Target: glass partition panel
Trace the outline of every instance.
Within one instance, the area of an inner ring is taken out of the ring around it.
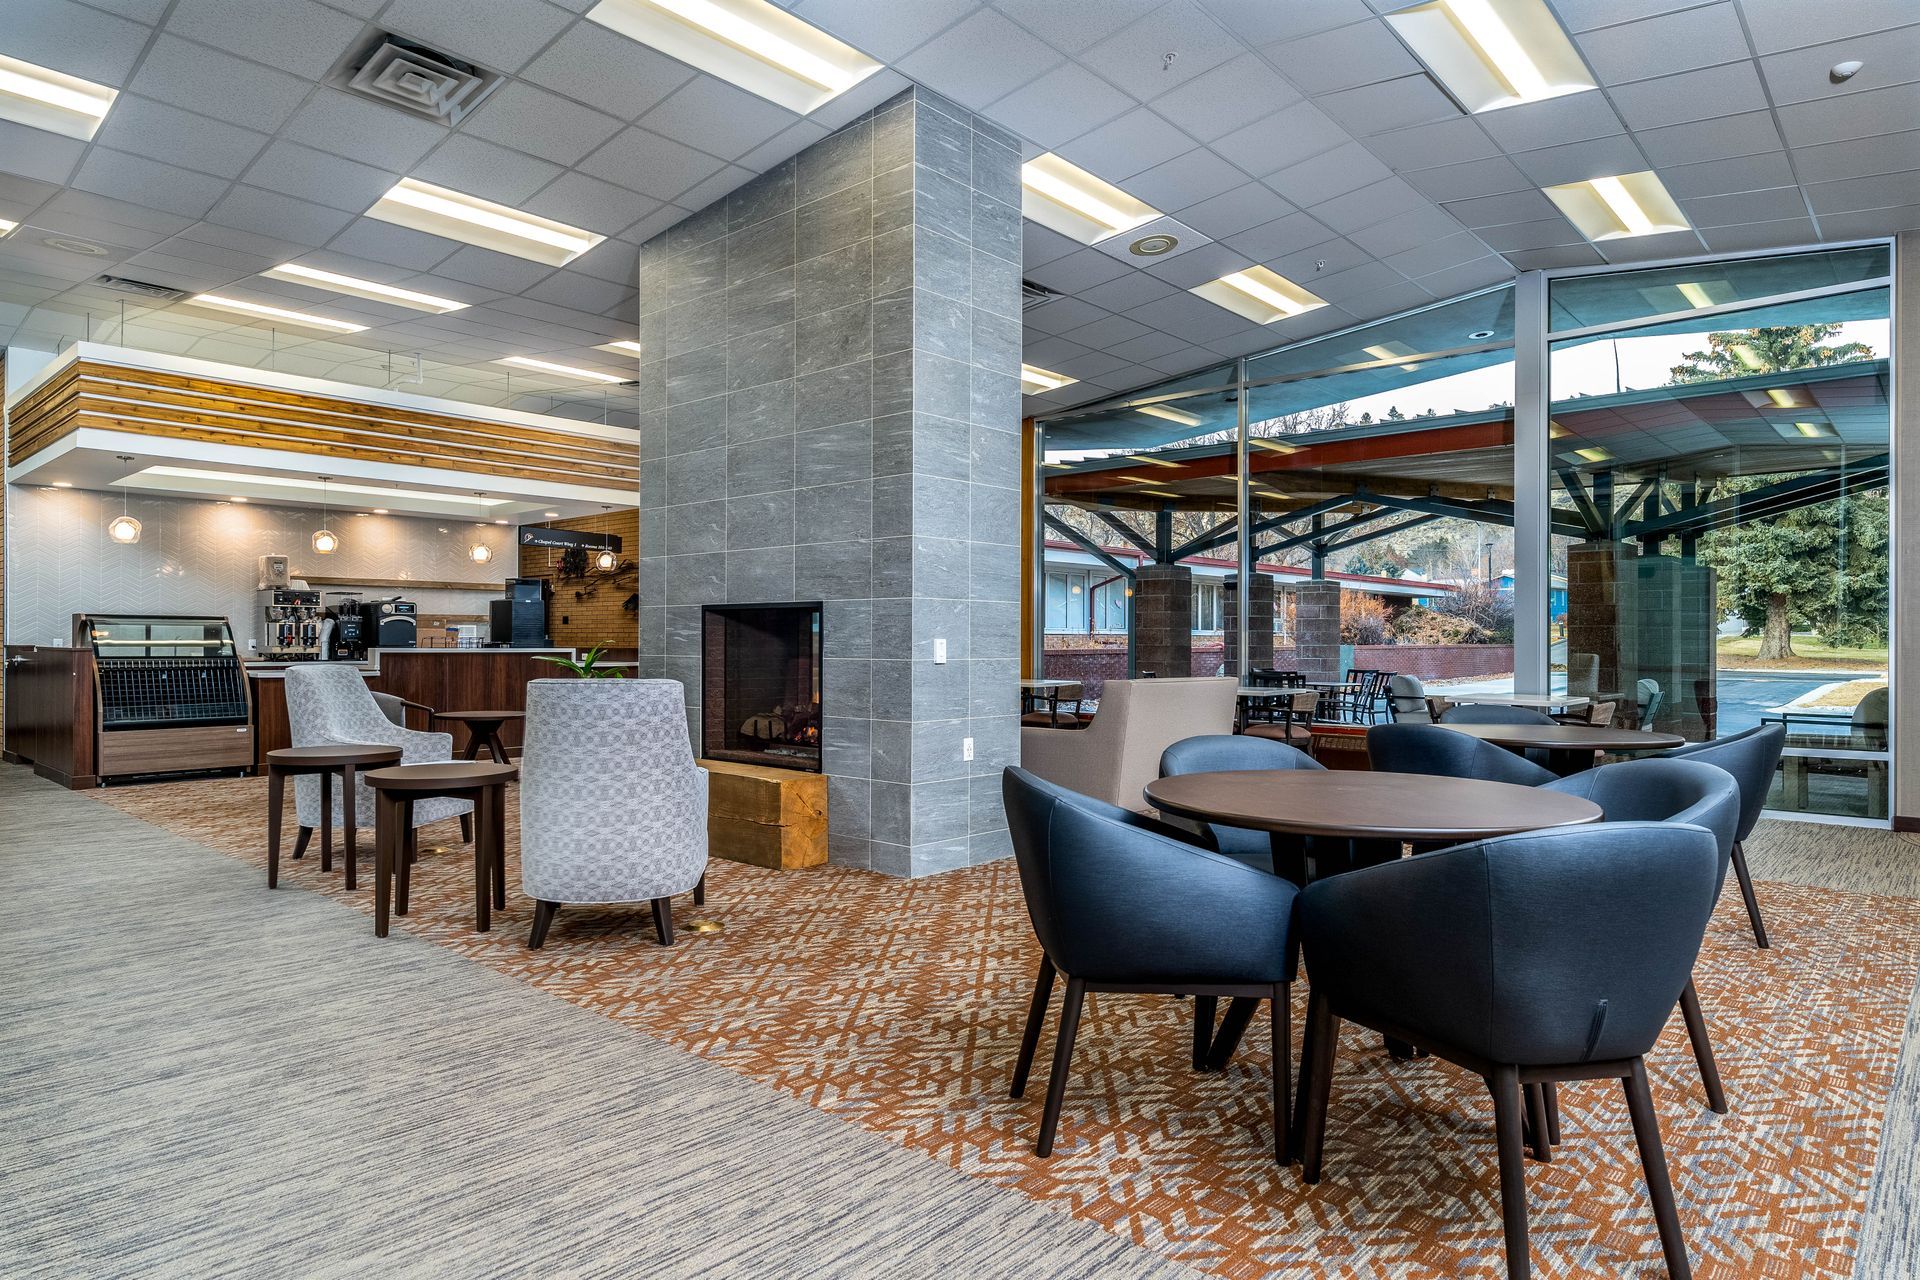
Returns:
[[[1614,707],[1614,722],[1678,733],[1693,741],[1724,737],[1770,721],[1788,726],[1787,752],[1769,804],[1773,809],[1876,819],[1887,816],[1889,759],[1888,703],[1890,431],[1888,291],[1873,287],[1842,295],[1759,304],[1752,309],[1552,344],[1549,365],[1551,485],[1557,570],[1552,623],[1556,680]],[[1677,269],[1553,281],[1554,312],[1569,301],[1591,317],[1611,281],[1617,298],[1667,288]],[[1749,292],[1778,294],[1806,287],[1808,259],[1872,259],[1870,250],[1746,263],[1736,275]],[[1773,289],[1759,267],[1780,267]]]
[[[1550,292],[1549,323],[1553,333],[1628,322],[1644,318],[1883,279],[1890,271],[1890,251],[1884,244],[1768,257],[1711,261],[1622,272],[1565,277],[1554,281]]]

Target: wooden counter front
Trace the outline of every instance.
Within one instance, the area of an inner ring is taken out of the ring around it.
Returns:
[[[91,649],[20,645],[5,647],[5,759],[10,763],[30,765],[39,775],[73,790],[95,786],[95,722],[93,660]]]

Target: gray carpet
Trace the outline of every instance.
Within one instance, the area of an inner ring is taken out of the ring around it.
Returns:
[[[0,766],[0,1259],[4,1277],[426,1276],[1175,1277],[1194,1273],[1013,1193],[951,1171],[739,1077],[403,934],[376,941],[364,917],[314,894],[265,890],[257,873],[213,851]]]

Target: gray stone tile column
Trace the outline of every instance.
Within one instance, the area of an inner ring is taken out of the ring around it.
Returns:
[[[998,776],[1018,755],[1020,227],[1017,143],[1009,134],[918,88],[896,98],[642,246],[639,285],[643,371],[640,633],[642,671],[679,678],[699,701],[699,617],[702,604],[824,600],[824,732],[831,858],[896,875],[924,875],[1010,854]]]

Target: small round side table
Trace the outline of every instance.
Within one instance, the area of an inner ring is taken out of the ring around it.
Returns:
[[[489,710],[441,711],[434,714],[434,719],[460,722],[465,725],[469,736],[464,759],[477,760],[484,745],[496,764],[505,765],[510,762],[500,732],[501,726],[508,721],[525,719],[523,710]]]
[[[505,907],[505,786],[519,777],[516,766],[475,762],[409,764],[375,771],[364,776],[376,797],[375,936],[388,937],[390,909],[398,915],[407,915],[412,855],[413,803],[426,798],[449,798],[470,801],[474,807],[474,896],[476,932],[491,930],[490,907]]]
[[[268,887],[277,888],[286,777],[319,774],[321,791],[321,855],[323,872],[332,870],[332,785],[335,772],[341,775],[344,828],[345,888],[356,889],[357,835],[355,774],[360,770],[397,764],[402,756],[401,748],[375,744],[329,744],[272,750],[265,754],[268,780]],[[292,858],[302,858],[313,831],[302,825],[298,831]]]

